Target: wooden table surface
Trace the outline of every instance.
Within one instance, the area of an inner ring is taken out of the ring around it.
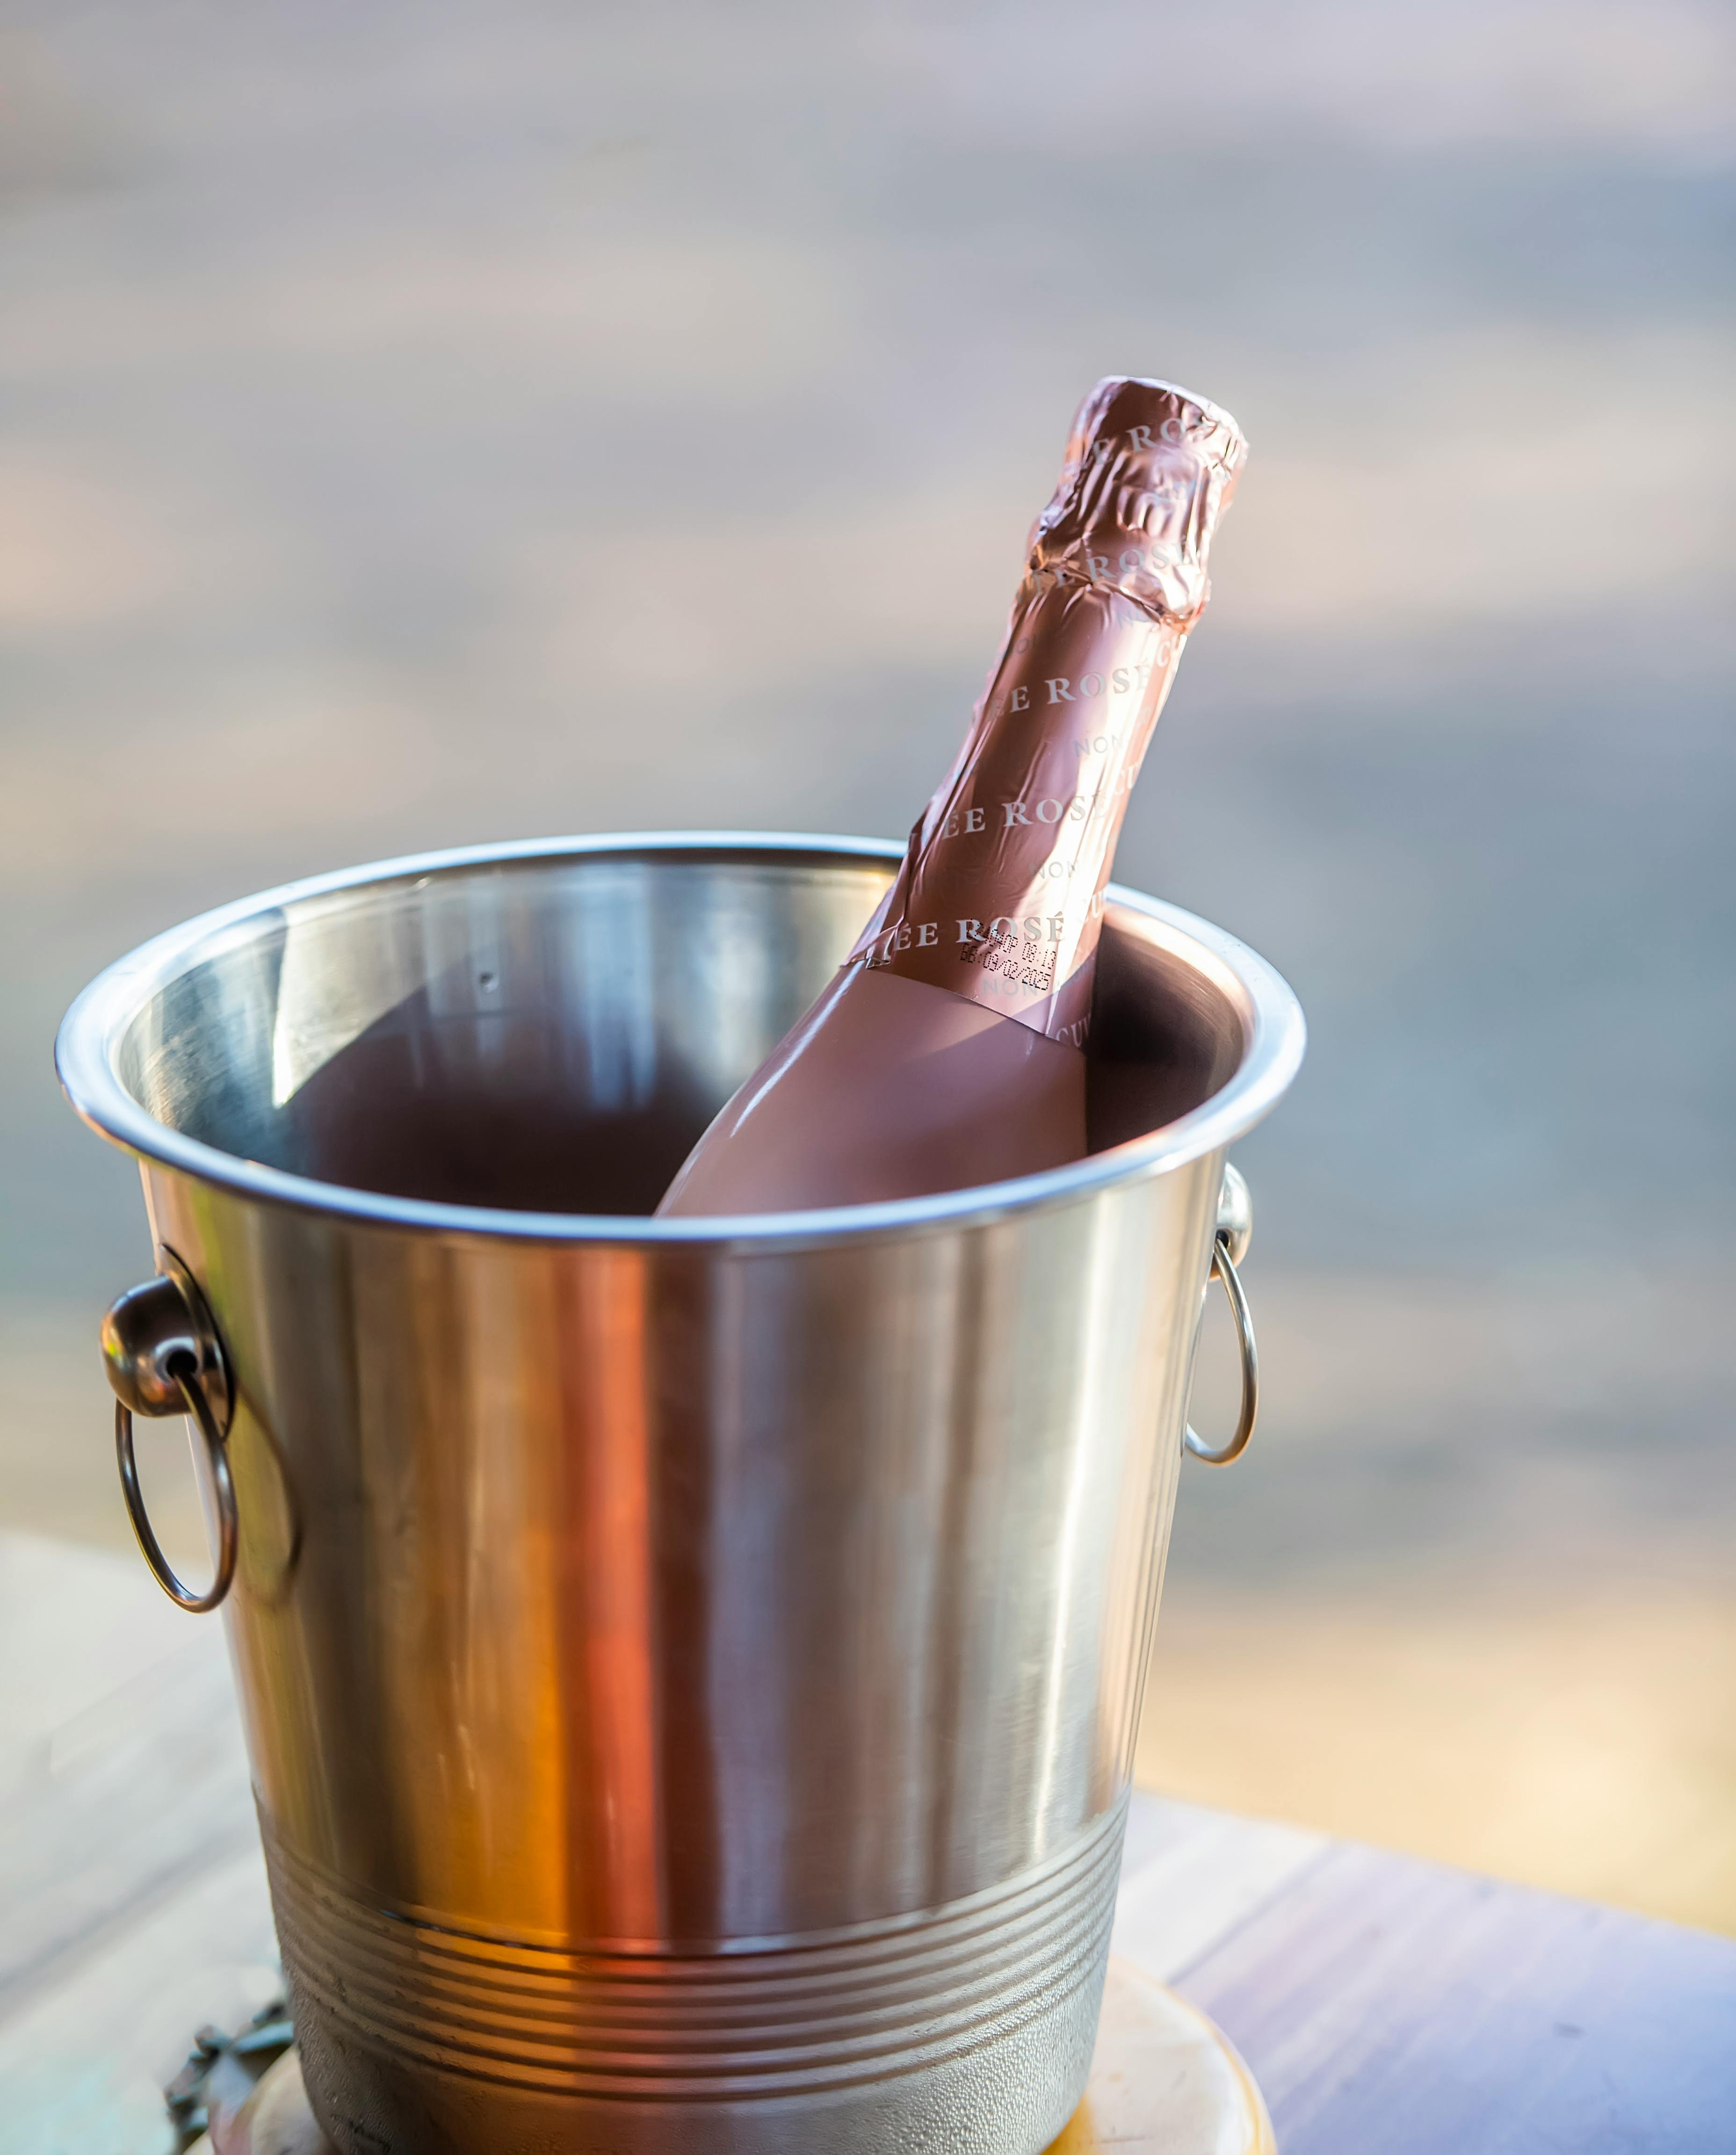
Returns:
[[[1265,2091],[1283,2155],[1736,2155],[1736,1943],[1302,1831],[1139,1795],[1130,1821],[1114,1948],[1207,2010],[1235,2041]],[[237,2026],[273,1994],[274,1944],[219,1629],[172,1610],[134,1560],[3,1533],[0,1539],[0,2155],[162,2155],[169,2144],[159,2095],[201,2023]]]

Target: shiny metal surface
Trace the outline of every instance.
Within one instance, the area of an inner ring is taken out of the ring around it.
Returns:
[[[1187,1453],[1210,1467],[1228,1466],[1241,1457],[1252,1436],[1258,1416],[1259,1383],[1257,1350],[1248,1301],[1232,1254],[1230,1236],[1221,1226],[1216,1234],[1210,1276],[1221,1282],[1237,1326],[1241,1369],[1240,1403],[1237,1424],[1230,1438],[1220,1446],[1209,1446],[1188,1423],[1184,1425],[1183,1442]],[[1226,1165],[1226,1177],[1235,1171]]]
[[[184,1410],[197,1428],[203,1445],[207,1484],[215,1511],[217,1542],[212,1583],[204,1590],[191,1587],[180,1579],[158,1543],[139,1480],[134,1447],[132,1412],[123,1400],[115,1403],[115,1451],[124,1502],[141,1554],[166,1594],[186,1612],[198,1615],[213,1612],[224,1601],[233,1583],[238,1552],[238,1518],[233,1483],[225,1447],[204,1395],[196,1381],[189,1377],[178,1380]]]
[[[1216,1225],[1217,1236],[1226,1244],[1232,1263],[1239,1267],[1245,1261],[1252,1242],[1253,1222],[1252,1196],[1247,1180],[1234,1164],[1226,1161],[1219,1197]]]
[[[232,1585],[238,1551],[238,1518],[225,1441],[233,1419],[233,1388],[220,1335],[197,1282],[175,1252],[164,1246],[158,1253],[162,1270],[156,1277],[120,1295],[105,1316],[100,1333],[105,1369],[116,1397],[115,1433],[117,1467],[130,1523],[147,1564],[169,1598],[189,1614],[207,1614],[220,1605]],[[151,1418],[186,1413],[200,1432],[217,1543],[213,1581],[205,1590],[189,1587],[177,1574],[156,1539],[137,1473],[132,1427],[135,1412]]]
[[[663,1221],[644,1216],[708,1117],[815,993],[884,888],[899,852],[846,841],[601,840],[436,857],[317,882],[227,909],[147,945],[87,990],[62,1028],[59,1067],[79,1112],[141,1154],[153,1229],[202,1283],[233,1363],[239,1561],[225,1613],[310,2084],[325,2127],[346,2151],[928,2149],[1038,2150],[1069,2114],[1089,2063],[1144,1661],[1174,1502],[1192,1342],[1215,1232],[1224,1147],[1278,1098],[1300,1060],[1301,1014],[1278,976],[1221,932],[1149,900],[1114,893],[1101,950],[1090,1082],[1092,1158],[1021,1183],[831,1213]]]
[[[184,1387],[192,1379],[204,1395],[219,1436],[226,1436],[233,1415],[233,1390],[228,1363],[214,1318],[194,1276],[175,1251],[160,1247],[158,1276],[118,1297],[101,1321],[100,1340],[106,1377],[118,1400],[133,1412],[150,1418],[186,1413]]]

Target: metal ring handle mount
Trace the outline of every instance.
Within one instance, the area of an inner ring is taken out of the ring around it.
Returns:
[[[1241,1360],[1241,1408],[1236,1429],[1226,1445],[1210,1447],[1188,1424],[1185,1426],[1184,1443],[1188,1453],[1209,1466],[1229,1466],[1245,1451],[1255,1426],[1258,1405],[1258,1359],[1250,1308],[1237,1267],[1245,1257],[1252,1238],[1252,1203],[1247,1183],[1237,1170],[1226,1162],[1216,1221],[1211,1273],[1222,1282],[1237,1325]]]
[[[165,1247],[158,1251],[164,1273],[119,1298],[104,1319],[101,1338],[106,1374],[116,1396],[115,1441],[118,1467],[128,1515],[142,1554],[165,1594],[188,1613],[206,1613],[219,1606],[233,1584],[238,1546],[238,1517],[226,1445],[235,1396],[228,1363],[208,1307],[190,1271],[175,1252]],[[133,1439],[134,1413],[156,1417],[183,1413],[191,1415],[203,1441],[218,1503],[218,1550],[213,1583],[202,1594],[185,1584],[172,1568],[155,1535],[138,1478]]]

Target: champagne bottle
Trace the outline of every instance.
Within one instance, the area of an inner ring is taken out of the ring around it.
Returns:
[[[1098,383],[1079,407],[1057,491],[1035,525],[1003,648],[954,766],[913,831],[899,872],[838,974],[709,1127],[658,1206],[660,1215],[739,1214],[868,1203],[999,1180],[1065,1164],[1086,1150],[1084,1053],[1104,896],[1125,808],[1186,638],[1207,600],[1207,551],[1246,458],[1246,441],[1227,413],[1168,382],[1113,376]]]

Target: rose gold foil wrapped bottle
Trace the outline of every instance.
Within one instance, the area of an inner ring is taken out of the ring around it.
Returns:
[[[1171,384],[1113,376],[1097,384],[1078,412],[1057,491],[1037,521],[1001,653],[955,765],[913,832],[899,873],[838,975],[709,1126],[658,1207],[663,1214],[734,1214],[872,1202],[1006,1179],[1064,1164],[1086,1150],[1084,1051],[1104,889],[1129,797],[1190,631],[1206,606],[1209,545],[1246,458],[1246,440],[1226,412]]]

